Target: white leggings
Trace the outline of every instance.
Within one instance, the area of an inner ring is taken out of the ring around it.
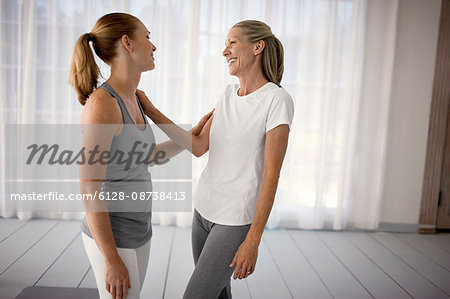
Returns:
[[[146,244],[141,247],[135,249],[131,248],[117,248],[118,253],[126,266],[127,267],[130,279],[131,288],[129,288],[127,298],[134,299],[139,299],[145,276],[149,259],[151,240],[149,240]],[[83,242],[91,265],[94,273],[99,294],[100,299],[112,298],[112,295],[106,290],[105,273],[105,264],[103,256],[95,241],[83,232],[82,233]]]

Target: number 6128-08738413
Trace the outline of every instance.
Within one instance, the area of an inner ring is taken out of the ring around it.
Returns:
[[[176,201],[180,201],[185,200],[185,192],[183,191],[175,192],[133,192],[126,194],[123,192],[100,192],[98,198],[101,200],[123,200],[131,198],[133,200],[154,200],[154,201],[158,200],[165,201],[163,200]]]

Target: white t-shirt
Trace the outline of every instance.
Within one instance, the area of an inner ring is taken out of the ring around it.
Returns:
[[[270,82],[248,95],[238,97],[237,92],[239,88],[238,84],[228,85],[221,96],[216,108],[210,131],[209,144],[209,157],[207,165],[202,173],[193,197],[194,208],[206,219],[217,224],[228,225],[245,225],[252,222],[261,185],[264,162],[265,133],[281,124],[291,125],[294,113],[294,106],[291,97],[283,88],[279,88],[276,84]]]

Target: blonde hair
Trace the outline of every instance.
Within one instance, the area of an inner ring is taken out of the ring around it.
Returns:
[[[75,45],[74,51],[69,73],[69,82],[75,89],[78,95],[78,99],[81,105],[85,105],[87,99],[97,86],[100,71],[95,61],[89,42],[92,42],[96,55],[106,63],[109,64],[116,55],[116,42],[121,39],[123,35],[128,35],[132,40],[134,37],[134,33],[137,29],[140,20],[132,15],[124,13],[110,13],[98,19],[91,32],[83,34],[79,37]]]
[[[262,53],[262,62],[263,72],[267,80],[276,84],[281,88],[280,84],[284,70],[284,65],[283,61],[284,57],[284,53],[282,43],[273,34],[270,27],[266,24],[260,21],[252,20],[244,20],[234,25],[233,27],[239,27],[242,31],[243,35],[246,36],[248,42],[256,42],[262,40],[266,43]]]

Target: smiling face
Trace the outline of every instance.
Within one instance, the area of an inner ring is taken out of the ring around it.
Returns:
[[[133,60],[142,72],[155,69],[154,51],[156,51],[156,47],[154,45],[150,40],[150,33],[149,31],[142,22],[139,22],[138,27],[134,34],[134,38],[132,40],[133,47],[131,52],[131,56]]]
[[[237,27],[234,27],[229,31],[225,45],[225,48],[222,53],[226,60],[227,61],[230,75],[234,75],[238,77],[245,75],[256,62],[256,58],[254,50],[254,44],[247,41],[245,36],[241,33],[241,28]]]

